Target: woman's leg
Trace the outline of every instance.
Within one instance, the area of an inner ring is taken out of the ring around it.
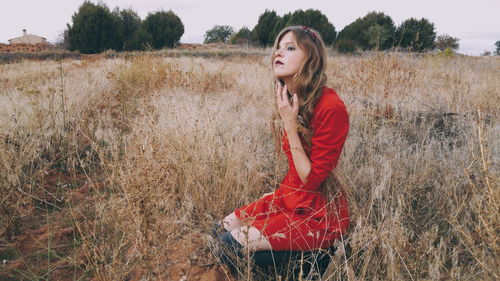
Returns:
[[[222,222],[223,224],[222,226],[228,231],[229,231],[242,227],[243,225],[242,221],[236,216],[234,212],[224,218]]]
[[[270,243],[265,236],[264,237],[257,228],[249,226],[243,226],[236,229],[231,230],[230,232],[234,239],[239,243],[245,248],[252,252],[254,251],[271,250],[272,248]]]

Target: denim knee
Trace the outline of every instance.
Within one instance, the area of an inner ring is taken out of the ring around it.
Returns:
[[[231,270],[235,270],[236,268],[237,261],[243,257],[241,250],[243,248],[241,244],[231,235],[231,233],[226,231],[222,234],[216,238],[217,246],[215,252],[215,256],[219,259],[221,263],[228,265],[231,269]]]

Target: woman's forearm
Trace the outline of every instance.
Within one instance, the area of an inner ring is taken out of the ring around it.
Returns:
[[[293,161],[296,170],[303,183],[306,180],[311,170],[311,163],[305,151],[301,142],[296,128],[289,128],[291,129],[286,129]]]

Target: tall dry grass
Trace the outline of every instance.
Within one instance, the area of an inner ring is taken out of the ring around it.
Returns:
[[[21,224],[45,207],[45,213],[64,220],[75,229],[71,251],[59,256],[80,275],[100,280],[151,279],[169,280],[178,274],[175,265],[180,259],[199,260],[198,255],[208,255],[211,249],[206,233],[215,219],[275,188],[286,171],[285,157],[275,158],[268,119],[274,105],[268,56],[228,57],[224,59],[187,57],[167,58],[145,54],[126,58],[102,60],[25,62],[0,66],[0,181],[1,207],[0,236],[4,244],[24,230]],[[494,280],[499,278],[498,158],[499,136],[498,113],[500,60],[492,58],[412,56],[407,54],[367,54],[362,56],[334,56],[329,58],[328,82],[343,98],[350,114],[351,127],[338,170],[348,188],[352,221],[349,233],[342,242],[353,250],[341,249],[330,264],[324,280]],[[79,203],[69,200],[72,187],[63,184],[51,191],[43,186],[44,175],[53,169],[77,179],[84,175],[87,192]],[[55,268],[46,260],[43,271],[17,269],[16,274],[33,279],[49,276]],[[178,257],[178,242],[186,239],[195,249],[186,257]],[[239,279],[260,278],[242,269]]]

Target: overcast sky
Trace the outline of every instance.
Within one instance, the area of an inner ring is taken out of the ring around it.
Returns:
[[[494,51],[494,42],[500,39],[500,0],[476,0],[472,1],[458,0],[346,0],[248,0],[244,1],[232,0],[135,0],[103,0],[112,9],[117,6],[122,9],[133,7],[143,20],[149,12],[170,9],[180,17],[185,27],[185,32],[180,41],[186,43],[201,43],[205,32],[215,25],[229,25],[237,29],[246,26],[251,29],[256,25],[258,18],[266,9],[274,10],[280,15],[300,9],[317,9],[325,14],[338,31],[348,24],[372,11],[383,12],[392,18],[396,26],[406,19],[413,17],[419,19],[424,17],[434,23],[437,34],[447,34],[460,39],[460,53],[478,55],[486,50]],[[50,42],[55,42],[71,20],[72,16],[84,0],[0,0],[0,42],[7,43],[9,39],[22,35],[22,29],[27,29],[28,33],[45,37]]]

